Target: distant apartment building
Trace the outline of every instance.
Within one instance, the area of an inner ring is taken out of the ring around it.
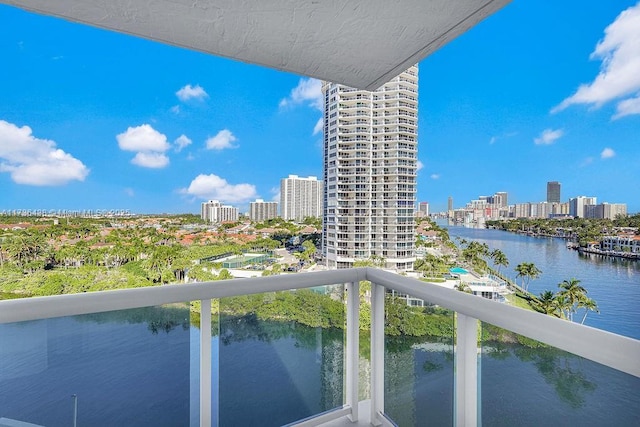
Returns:
[[[517,218],[527,218],[531,217],[531,203],[523,203],[519,204],[515,204],[514,207],[514,217]]]
[[[415,206],[417,159],[418,97],[418,67],[413,66],[373,92],[355,89],[328,82],[323,82],[324,109],[323,114],[324,206],[322,251],[329,268],[350,268],[355,261],[368,259],[374,256],[384,259],[386,268],[397,270],[411,270],[415,259]]]
[[[257,199],[253,202],[250,202],[249,211],[249,217],[251,221],[258,222],[262,222],[269,219],[276,218],[278,215],[278,202],[266,202],[261,199]]]
[[[506,192],[497,192],[492,196],[491,196],[487,199],[489,203],[495,207],[496,208],[504,208],[508,207],[508,193]]]
[[[316,176],[310,176],[306,178],[300,177],[296,175],[289,175],[289,177],[281,180],[280,195],[280,201],[281,217],[286,220],[302,221],[305,217],[322,217],[323,211],[323,182],[318,180]]]
[[[547,182],[547,203],[560,203],[561,199],[561,184],[556,181]]]
[[[416,213],[416,216],[420,218],[427,217],[429,216],[429,203],[427,202],[420,202],[418,206],[418,209]]]
[[[603,203],[603,218],[608,219],[615,219],[619,216],[624,216],[626,217],[628,213],[627,208],[627,204],[621,203]]]
[[[239,215],[238,208],[226,205],[222,205],[218,200],[209,200],[211,201],[201,203],[201,218],[206,221],[212,223],[234,222],[238,221]]]
[[[585,205],[597,205],[597,198],[595,197],[578,196],[569,200],[569,214],[574,217],[585,218]]]
[[[616,204],[602,203],[595,205],[585,205],[584,214],[584,218],[608,219],[612,220],[619,216],[627,216],[627,204]]]

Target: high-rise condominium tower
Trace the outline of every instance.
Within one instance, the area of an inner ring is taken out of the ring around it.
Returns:
[[[322,207],[323,183],[314,176],[303,178],[296,175],[289,175],[289,177],[281,180],[281,188],[280,201],[281,217],[286,220],[294,220],[301,221],[306,217],[322,217]]]
[[[561,184],[556,181],[547,182],[547,203],[560,203],[561,195]]]
[[[270,219],[278,217],[278,202],[266,202],[261,199],[256,199],[256,201],[250,203],[249,210],[249,217],[251,221],[261,222]]]
[[[323,254],[329,268],[346,268],[352,266],[354,261],[372,258],[384,259],[386,268],[401,270],[411,269],[414,263],[415,225],[414,219],[417,159],[418,68],[414,66],[373,92],[359,90],[328,82],[323,82],[324,116],[324,181]]]

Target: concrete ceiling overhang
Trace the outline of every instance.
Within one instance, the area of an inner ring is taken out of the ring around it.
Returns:
[[[501,8],[511,0],[0,0],[5,3],[36,12],[186,48],[369,90],[375,89]]]

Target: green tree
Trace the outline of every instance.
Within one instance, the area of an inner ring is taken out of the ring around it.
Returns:
[[[562,311],[560,305],[560,301],[555,294],[551,291],[547,290],[540,294],[538,299],[534,300],[533,307],[535,310],[545,314],[554,316],[558,317],[562,317]]]
[[[598,311],[598,307],[594,300],[587,297],[587,289],[580,285],[580,280],[573,278],[561,282],[558,286],[560,290],[557,294],[566,301],[563,305],[566,318],[573,321],[573,315],[581,308],[585,308],[585,313],[581,323],[583,323],[589,311]]]
[[[500,273],[500,268],[501,266],[506,267],[508,267],[509,263],[509,262],[506,255],[501,250],[497,249],[496,249],[491,252],[490,256],[493,261],[494,267],[497,267],[497,271],[499,275]]]
[[[537,268],[534,263],[525,262],[518,265],[515,269],[517,276],[522,278],[522,286],[525,291],[528,292],[528,286],[531,280],[538,278],[542,271]]]

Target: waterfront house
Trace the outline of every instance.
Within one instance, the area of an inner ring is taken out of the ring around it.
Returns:
[[[636,254],[640,254],[640,236],[633,234],[623,234],[625,235],[611,236],[607,236],[602,238],[599,249],[606,252],[631,253]]]

